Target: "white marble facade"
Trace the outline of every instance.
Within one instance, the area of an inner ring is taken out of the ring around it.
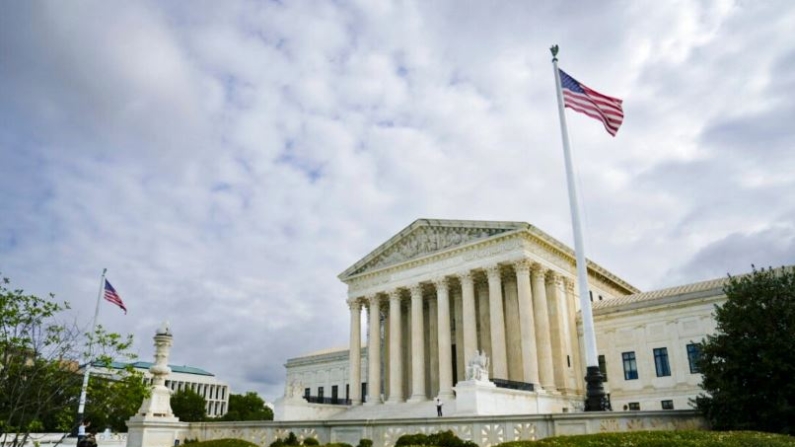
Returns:
[[[585,367],[574,254],[571,249],[527,223],[438,220],[419,219],[338,276],[348,287],[347,303],[350,310],[350,348],[319,356],[305,356],[287,361],[287,384],[304,379],[313,397],[318,386],[331,387],[331,382],[319,386],[314,379],[334,370],[341,379],[338,389],[349,388],[351,418],[364,414],[411,416],[372,407],[427,402],[438,395],[454,407],[462,392],[475,392],[460,402],[463,414],[512,414],[510,408],[536,408],[536,412],[578,411],[584,395]],[[714,330],[713,305],[724,300],[722,279],[643,293],[595,263],[588,262],[589,285],[600,363],[607,375],[606,390],[610,394],[614,410],[689,409],[688,401],[699,393],[700,374],[692,367],[693,346]],[[488,377],[532,384],[534,391],[511,392],[464,385],[466,366],[479,351],[488,358]],[[503,400],[486,404],[499,407],[496,413],[471,412],[471,401],[486,392]],[[372,408],[368,414],[355,410],[359,405]],[[352,382],[361,386],[345,388]]]
[[[345,383],[366,383],[366,396],[360,386],[347,388],[352,405],[376,405],[427,401],[438,395],[447,400],[454,399],[454,385],[464,380],[466,366],[479,350],[489,358],[488,375],[492,378],[532,384],[536,393],[574,397],[583,395],[582,364],[576,327],[579,304],[576,291],[574,253],[570,248],[527,223],[419,219],[338,276],[348,287],[348,304],[350,311],[350,353]],[[600,266],[589,262],[589,284],[594,294],[610,299],[638,292],[635,288]],[[288,361],[288,383],[298,377],[298,371],[290,369]]]

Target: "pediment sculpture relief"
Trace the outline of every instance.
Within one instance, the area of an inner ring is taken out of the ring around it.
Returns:
[[[511,230],[507,229],[485,228],[463,228],[425,227],[416,230],[387,249],[372,261],[357,271],[358,274],[363,271],[395,264],[473,241],[490,237]]]

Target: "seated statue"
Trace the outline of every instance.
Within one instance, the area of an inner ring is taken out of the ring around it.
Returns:
[[[304,386],[300,381],[296,379],[286,386],[285,393],[285,397],[290,398],[302,398],[303,394]]]
[[[488,372],[489,360],[483,351],[477,350],[472,359],[471,358],[466,368],[466,380],[484,381],[489,382],[489,374]]]

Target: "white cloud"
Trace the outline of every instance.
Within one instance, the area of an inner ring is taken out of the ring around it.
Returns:
[[[271,400],[281,395],[287,357],[348,342],[346,290],[335,276],[417,218],[525,220],[569,244],[571,236],[549,45],[561,44],[561,66],[587,85],[625,100],[626,120],[616,139],[606,135],[600,123],[567,111],[585,210],[589,257],[643,289],[705,279],[755,264],[795,263],[792,249],[793,189],[791,127],[795,107],[785,93],[792,88],[795,44],[787,37],[795,12],[787,2],[756,4],[730,2],[654,4],[485,4],[481,2],[364,2],[332,3],[141,3],[120,5],[89,1],[78,6],[31,2],[5,6],[0,18],[0,83],[0,189],[7,218],[0,221],[0,270],[22,288],[41,295],[52,292],[74,303],[76,319],[88,324],[102,266],[129,306],[129,316],[103,306],[101,318],[106,327],[136,334],[136,348],[144,359],[152,358],[151,337],[161,320],[170,320],[176,337],[171,361],[207,368],[231,383],[234,392],[257,390]]]

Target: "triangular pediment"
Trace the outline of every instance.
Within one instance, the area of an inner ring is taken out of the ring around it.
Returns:
[[[528,228],[530,224],[519,222],[485,221],[418,219],[342,273],[338,276],[343,281],[352,276],[405,262],[410,260],[489,238],[507,232]]]

